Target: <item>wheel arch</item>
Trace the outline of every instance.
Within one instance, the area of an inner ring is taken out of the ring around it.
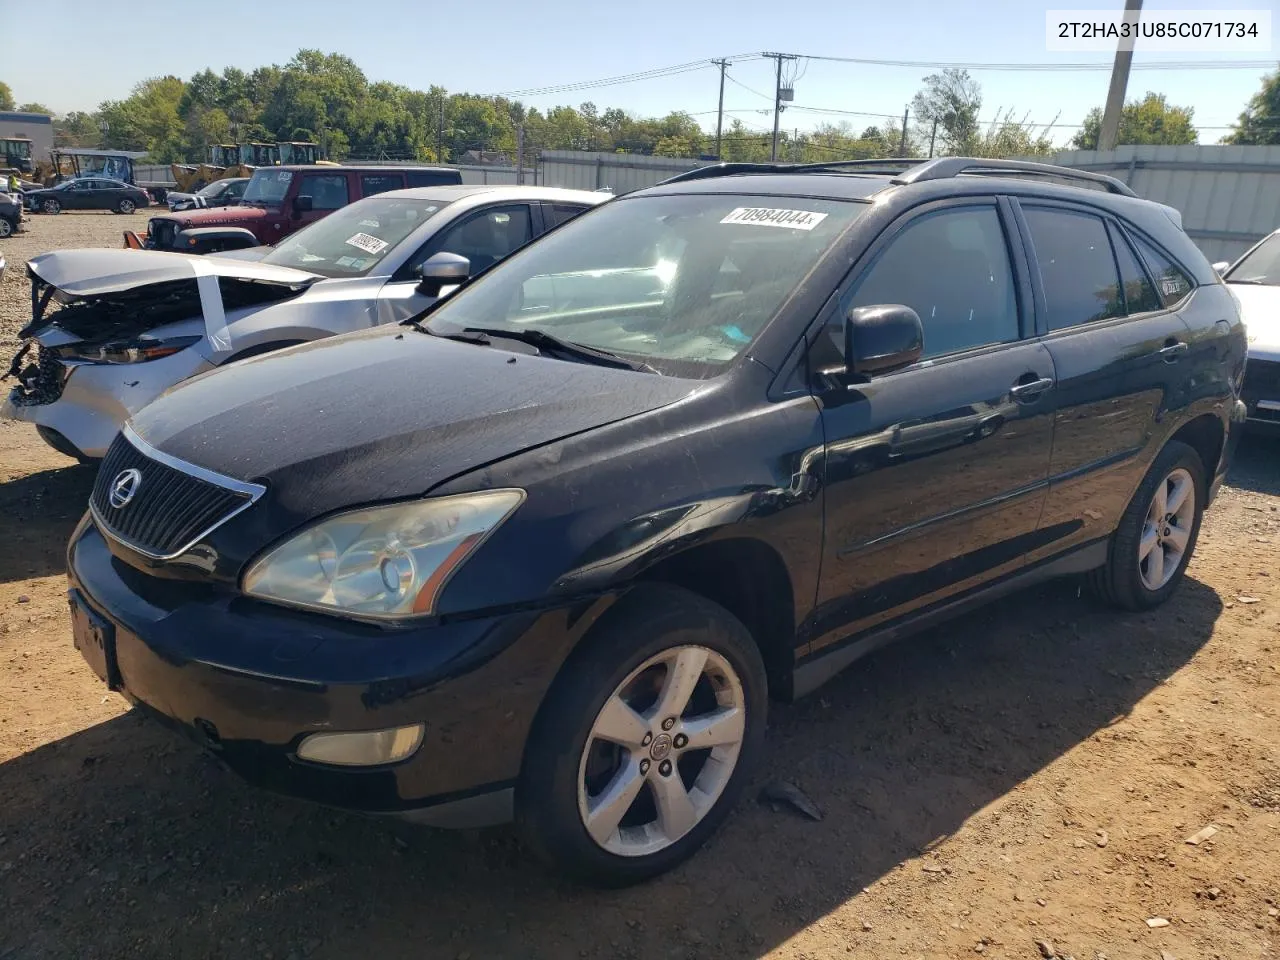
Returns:
[[[1226,438],[1226,429],[1220,418],[1213,414],[1202,414],[1182,425],[1169,437],[1169,442],[1177,441],[1187,444],[1196,452],[1202,463],[1204,470],[1205,489],[1201,491],[1202,500],[1206,497],[1220,458]],[[1206,505],[1202,501],[1201,508]]]

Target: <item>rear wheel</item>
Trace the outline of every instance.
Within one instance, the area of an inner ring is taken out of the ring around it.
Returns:
[[[767,705],[766,677],[759,651],[745,627],[726,610],[698,596],[676,588],[646,584],[622,599],[557,678],[531,738],[518,791],[517,818],[525,840],[545,861],[581,881],[603,886],[624,886],[656,876],[685,860],[712,835],[730,811],[762,743]]]
[[[40,205],[41,209],[45,214],[54,215],[59,214],[62,208],[60,202],[54,199],[44,199]]]
[[[1090,574],[1090,583],[1096,593],[1112,604],[1127,610],[1149,609],[1162,603],[1173,593],[1184,574],[1197,540],[1205,501],[1204,467],[1196,451],[1184,443],[1172,441],[1162,450],[1125,512],[1110,545],[1108,563]]]
[[[126,215],[134,213],[136,209],[136,205],[133,200],[126,198],[121,198],[118,203],[116,209],[119,214]]]
[[[15,224],[6,217],[0,217],[0,238],[10,237],[15,231]]]

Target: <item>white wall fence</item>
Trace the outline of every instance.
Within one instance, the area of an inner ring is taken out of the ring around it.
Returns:
[[[604,152],[542,151],[541,156],[542,183],[548,186],[592,190],[608,188],[618,195],[645,188],[677,174],[715,161],[689,160],[633,154],[621,154]]]
[[[1185,230],[1211,261],[1236,259],[1260,238],[1280,227],[1280,146],[1173,146],[1141,145],[1120,147],[1112,151],[1070,151],[1059,154],[1054,161],[1062,165],[1111,175],[1125,182],[1142,197],[1169,205],[1181,211]]]

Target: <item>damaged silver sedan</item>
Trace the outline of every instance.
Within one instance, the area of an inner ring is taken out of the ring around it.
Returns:
[[[370,197],[335,212],[269,248],[261,247],[213,257],[144,250],[110,249],[58,251],[33,258],[26,267],[31,284],[32,321],[18,334],[23,342],[4,377],[18,380],[0,404],[0,417],[31,422],[50,446],[80,460],[101,458],[126,419],[175,384],[228,363],[333,335],[406,319],[423,310],[444,293],[558,223],[607,199],[592,193],[536,187],[493,187],[476,185],[392,191]]]

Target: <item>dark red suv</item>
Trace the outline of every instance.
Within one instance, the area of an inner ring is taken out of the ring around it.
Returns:
[[[152,218],[145,238],[126,230],[124,246],[192,253],[210,253],[274,243],[297,230],[356,200],[391,190],[461,183],[460,170],[445,167],[301,165],[261,168],[255,171],[238,206],[177,212]]]

